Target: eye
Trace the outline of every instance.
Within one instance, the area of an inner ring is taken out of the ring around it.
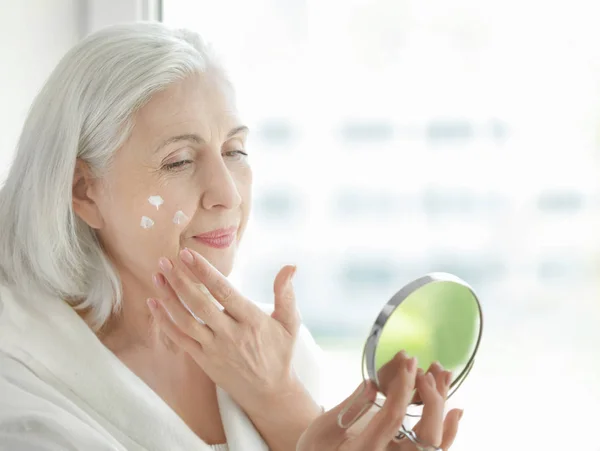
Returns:
[[[245,152],[241,150],[232,150],[230,151],[224,152],[224,156],[225,156],[230,159],[235,160],[239,160],[248,156],[249,155]]]
[[[171,163],[165,164],[162,169],[173,171],[174,170],[182,169],[186,166],[193,163],[191,160],[182,160]]]

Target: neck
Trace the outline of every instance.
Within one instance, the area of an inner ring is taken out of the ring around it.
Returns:
[[[158,328],[154,322],[146,301],[150,297],[155,296],[154,288],[149,284],[142,281],[128,271],[119,271],[122,288],[122,300],[119,310],[113,313],[106,323],[98,333],[98,336],[105,346],[118,356],[123,353],[143,350],[156,353],[162,353],[168,351],[176,353],[176,348]]]
[[[141,379],[171,407],[188,425],[201,438],[207,443],[223,443],[225,439],[219,412],[215,384],[189,355],[184,352],[165,335],[155,324],[146,303],[146,299],[153,295],[152,287],[145,286],[127,275],[122,275],[123,299],[120,311],[114,314],[98,334],[99,339],[110,350],[133,372]]]

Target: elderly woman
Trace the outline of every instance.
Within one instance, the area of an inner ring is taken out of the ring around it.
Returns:
[[[86,38],[63,58],[34,102],[23,129],[15,159],[0,197],[0,450],[233,450],[416,450],[410,442],[394,439],[416,387],[425,409],[417,431],[421,440],[447,450],[455,436],[461,411],[444,412],[448,373],[436,366],[425,374],[417,372],[415,360],[400,354],[384,408],[364,414],[377,392],[369,383],[360,387],[352,398],[326,413],[319,407],[319,351],[307,330],[300,325],[292,284],[295,267],[284,266],[274,280],[274,309],[245,299],[227,280],[249,217],[252,176],[245,142],[248,131],[237,112],[232,87],[222,67],[197,34],[149,22],[107,28]],[[339,428],[339,414],[361,417],[350,430]]]

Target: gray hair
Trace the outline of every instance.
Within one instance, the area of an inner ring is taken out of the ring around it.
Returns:
[[[195,73],[202,73],[213,68],[222,70],[210,47],[196,34],[186,30],[171,29],[162,24],[141,22],[108,27],[88,36],[65,55],[53,72],[32,104],[18,143],[16,154],[7,179],[0,193],[0,283],[26,292],[50,293],[67,301],[76,308],[87,311],[87,318],[94,330],[99,330],[113,312],[121,306],[122,297],[121,282],[114,267],[105,254],[95,232],[74,213],[72,202],[73,177],[77,158],[88,164],[94,176],[101,177],[109,167],[115,152],[126,140],[133,126],[132,115],[156,93],[171,84]]]

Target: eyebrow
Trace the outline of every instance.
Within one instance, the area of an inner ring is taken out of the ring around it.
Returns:
[[[156,148],[155,153],[159,151],[166,146],[176,142],[185,141],[189,141],[193,142],[197,144],[204,144],[207,142],[197,134],[183,134],[175,136],[169,138],[164,141]],[[247,126],[242,125],[234,128],[229,131],[226,138],[230,139],[239,134],[248,133],[249,129]]]

